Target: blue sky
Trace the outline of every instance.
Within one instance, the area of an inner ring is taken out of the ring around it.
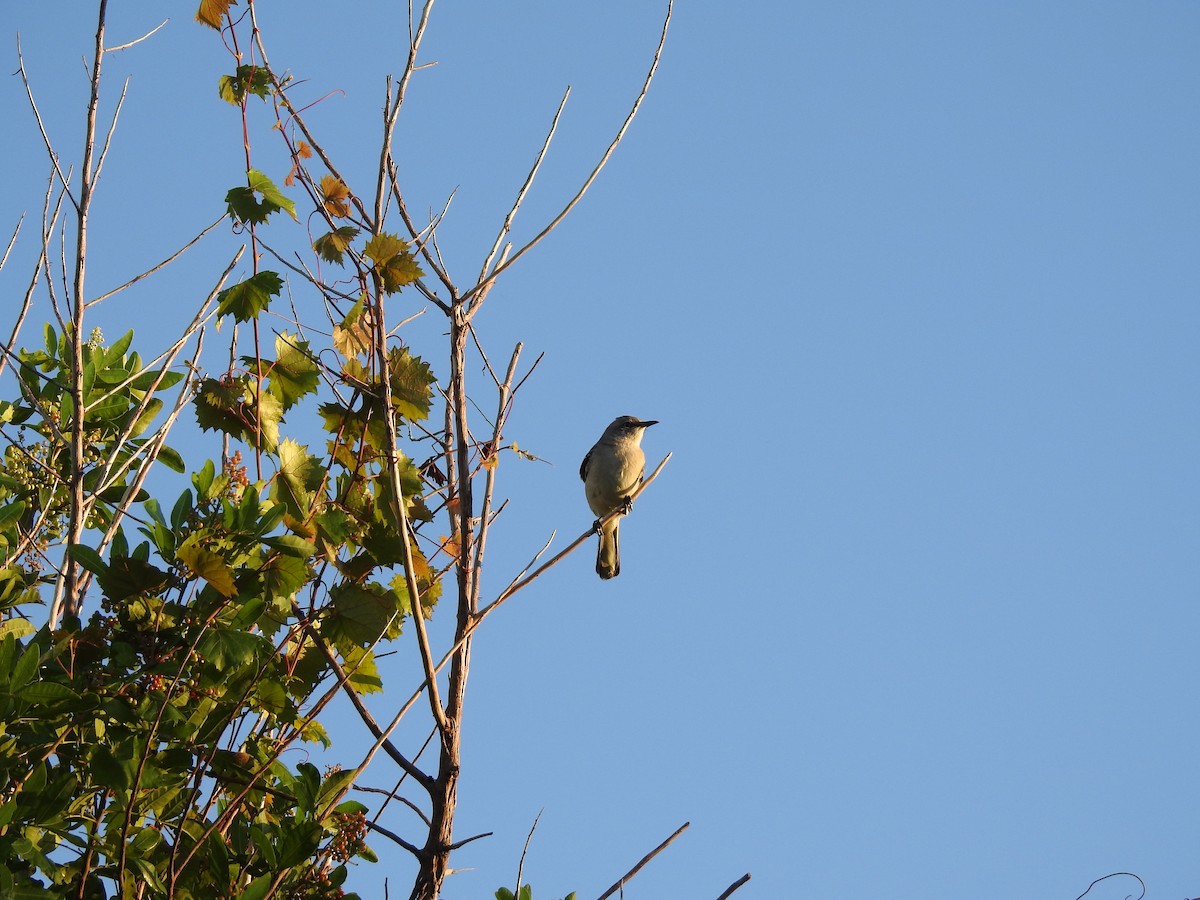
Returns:
[[[502,485],[511,502],[489,558],[494,595],[557,528],[559,546],[590,526],[577,463],[608,421],[622,413],[661,420],[644,441],[650,461],[675,456],[623,527],[623,575],[601,584],[582,550],[495,616],[475,643],[459,833],[496,832],[460,851],[446,897],[485,897],[512,878],[530,824],[544,810],[524,871],[540,899],[596,895],[685,819],[693,827],[628,886],[626,897],[714,897],[746,870],[754,876],[738,897],[1076,897],[1095,878],[1120,869],[1141,875],[1152,899],[1200,896],[1195,651],[1200,624],[1199,426],[1200,6],[1190,2],[724,4],[679,0],[658,79],[627,140],[576,214],[493,291],[478,327],[496,359],[518,341],[546,358],[523,391],[507,436],[554,465],[504,460]],[[626,0],[584,5],[517,0],[504,4],[438,4],[419,75],[397,141],[410,207],[437,208],[457,189],[440,245],[462,283],[476,273],[567,84],[574,89],[550,159],[517,224],[517,240],[535,234],[589,172],[638,89],[660,28],[663,4]],[[216,78],[230,68],[214,34],[191,23],[191,8],[140,1],[112,5],[112,41],[128,40],[173,15],[158,36],[110,60],[113,78],[133,77],[98,208],[89,279],[99,292],[159,260],[218,215],[241,166],[237,114],[216,98]],[[403,65],[396,3],[260,4],[271,61],[305,80],[311,99],[336,90],[309,115],[347,171],[367,179],[374,161],[383,76]],[[12,6],[3,16],[9,38],[18,30],[41,108],[65,158],[76,160],[91,17],[63,2]],[[99,311],[107,334],[137,326],[142,343],[163,339],[227,261],[236,238],[220,234],[156,285]],[[9,184],[6,218],[39,208],[46,168],[18,78],[0,91]],[[389,874],[393,893],[406,883],[407,861],[376,840],[387,860],[360,873],[364,897]],[[15,306],[33,247],[30,230],[0,280]],[[439,326],[431,314],[409,331],[415,349],[437,355]],[[255,163],[283,178],[263,117]],[[1137,896],[1135,883],[1112,878],[1089,897]],[[413,670],[405,645],[393,677],[400,697]],[[343,743],[349,759],[359,737],[346,717]],[[298,307],[320,309],[294,284]]]

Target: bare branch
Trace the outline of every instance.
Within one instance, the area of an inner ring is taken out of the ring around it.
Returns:
[[[420,849],[379,824],[368,820],[366,824],[369,829],[386,837],[418,858],[422,855]]]
[[[596,533],[597,528],[593,527],[584,533],[565,549],[526,578],[512,583],[494,600],[478,612],[456,642],[433,668],[435,674],[441,671],[459,650],[473,635],[487,617],[518,592]],[[397,728],[404,717],[424,692],[426,684],[422,683],[399,710],[384,730],[383,737],[388,736]],[[659,464],[650,477],[645,480],[631,496],[631,502],[656,479],[671,457],[670,452]],[[357,769],[364,770],[381,747],[382,738],[377,738],[375,743],[367,752]],[[601,525],[622,512],[618,510],[599,520]]]
[[[400,109],[404,101],[411,76],[417,69],[416,61],[419,49],[426,30],[435,0],[426,0],[418,23],[414,32],[411,22],[411,7],[409,29],[409,51],[404,70],[396,88],[394,101],[391,100],[390,79],[388,93],[390,108],[385,104],[384,129],[381,143],[376,190],[374,228],[377,232],[381,228],[388,191],[385,180],[393,169],[391,148],[394,132]]]
[[[514,897],[519,896],[523,877],[523,867],[533,836],[544,810],[540,810],[532,825],[525,841],[519,861],[516,880],[516,884],[513,893]]]
[[[2,256],[0,256],[0,270],[2,270],[12,249],[16,242],[18,236],[25,216],[25,212],[22,212]]]
[[[54,183],[54,174],[49,177],[43,205],[43,238],[38,260],[34,268],[34,272],[22,301],[21,308],[15,320],[11,334],[0,359],[0,374],[2,374],[14,352],[21,328],[32,304],[34,294],[48,255],[49,235],[53,229],[52,223],[48,233],[46,225]],[[50,223],[57,221],[65,191],[59,193],[51,218]],[[16,236],[14,231],[14,242]]]
[[[18,71],[24,84],[29,102],[43,140],[44,145],[56,173],[67,192],[73,206],[78,210],[79,204],[70,192],[68,177],[63,174],[59,165],[58,155],[53,148],[33,95],[31,86],[24,65],[19,35],[17,39]]]
[[[582,199],[611,157],[622,140],[645,99],[658,67],[671,18],[674,0],[669,0],[660,38],[642,88],[635,100],[626,118],[607,149],[575,195],[557,216],[531,240],[502,264],[497,266],[489,275],[464,295],[465,302],[481,292],[501,273],[511,267],[527,252],[539,243],[560,224]]]
[[[513,221],[522,203],[538,172],[556,132],[559,120],[571,92],[571,87],[568,85],[553,117],[551,124],[533,165],[520,189],[514,202],[504,221],[492,247],[482,266],[478,279],[480,283],[484,281],[504,239],[511,229]]]
[[[716,900],[726,900],[737,890],[749,881],[751,877],[750,873],[747,873],[730,885]]]
[[[170,19],[164,19],[161,23],[150,31],[140,37],[121,45],[105,48],[104,52],[108,53],[121,51],[129,48],[149,38],[168,23]]]
[[[114,135],[118,120],[130,83],[130,78],[127,77],[118,98],[109,127],[106,133],[104,143],[98,156],[92,180],[93,184],[98,181]]]
[[[472,836],[450,844],[446,849],[450,851],[461,848],[463,846],[476,840],[488,837],[493,836],[494,832],[487,832]]]
[[[156,265],[117,287],[86,303],[84,308],[89,308],[121,292],[147,277],[161,270],[174,261],[203,238],[206,234],[228,218],[228,213],[226,213],[204,229],[197,235],[173,254]]]
[[[599,897],[598,900],[605,900],[623,887],[634,875],[657,855],[668,846],[684,831],[690,826],[690,822],[686,822],[669,837],[635,864],[632,868]]]

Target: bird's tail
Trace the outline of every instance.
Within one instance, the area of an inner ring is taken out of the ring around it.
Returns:
[[[599,538],[596,566],[596,570],[600,578],[607,580],[616,577],[620,571],[620,564],[618,526],[619,519],[615,519],[602,529]]]

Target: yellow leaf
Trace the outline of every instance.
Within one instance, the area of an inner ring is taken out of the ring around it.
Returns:
[[[194,19],[200,23],[218,30],[222,28],[224,19],[230,7],[236,4],[236,0],[201,0]]]

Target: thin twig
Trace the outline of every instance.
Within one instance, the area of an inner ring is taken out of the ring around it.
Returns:
[[[31,108],[34,114],[44,145],[55,171],[64,187],[73,206],[78,210],[79,204],[70,192],[68,177],[63,174],[59,165],[58,156],[54,150],[43,122],[32,92],[31,84],[24,66],[19,34],[17,38],[18,71],[21,76]]]
[[[512,205],[503,223],[492,247],[481,268],[478,281],[483,283],[505,237],[509,232],[516,215],[543,162],[558,126],[559,120],[571,92],[571,87],[568,85],[553,117],[552,122],[533,164]]]
[[[419,859],[421,855],[420,849],[379,824],[368,820],[366,824],[369,829],[386,837]]]
[[[131,79],[127,76],[115,106],[113,114],[100,152],[97,158],[92,181],[93,187],[98,180],[107,157],[116,128],[119,116],[125,100]]]
[[[161,23],[150,31],[140,37],[121,45],[105,48],[103,52],[108,53],[121,51],[129,48],[149,38],[168,23],[170,19],[164,19]]]
[[[518,868],[515,887],[513,891],[513,896],[519,896],[523,877],[523,867],[533,836],[544,810],[540,810],[531,827],[524,844],[519,860]]]
[[[737,890],[749,881],[751,877],[750,873],[747,873],[730,885],[716,900],[726,900]]]
[[[1146,886],[1142,879],[1136,874],[1128,872],[1115,872],[1101,877],[1094,880],[1083,893],[1078,896],[1075,900],[1081,900],[1097,884],[1109,878],[1121,876],[1131,877],[1137,880],[1141,887],[1141,893],[1136,900],[1142,900],[1146,894]],[[1126,900],[1130,900],[1131,895],[1126,895]]]
[[[170,256],[161,262],[117,287],[87,302],[84,308],[89,308],[121,292],[147,277],[161,270],[178,258],[218,225],[228,218],[228,213],[225,213]]]
[[[452,843],[447,847],[447,851],[452,851],[460,848],[473,841],[488,837],[493,836],[494,832],[484,832]]]
[[[0,270],[2,270],[12,249],[16,242],[25,216],[25,212],[22,212],[2,256],[0,256]]]
[[[646,855],[596,900],[605,900],[623,887],[634,875],[657,855],[668,846],[684,831],[690,826],[690,822],[684,822],[674,833]]]
[[[641,107],[656,73],[664,46],[672,14],[674,0],[668,0],[668,6],[659,41],[642,87],[630,110],[609,146],[577,192],[558,215],[532,239],[502,264],[496,266],[489,275],[464,295],[464,301],[468,302],[493,282],[498,275],[512,266],[527,252],[539,243],[560,224],[582,199],[614,153]]]

